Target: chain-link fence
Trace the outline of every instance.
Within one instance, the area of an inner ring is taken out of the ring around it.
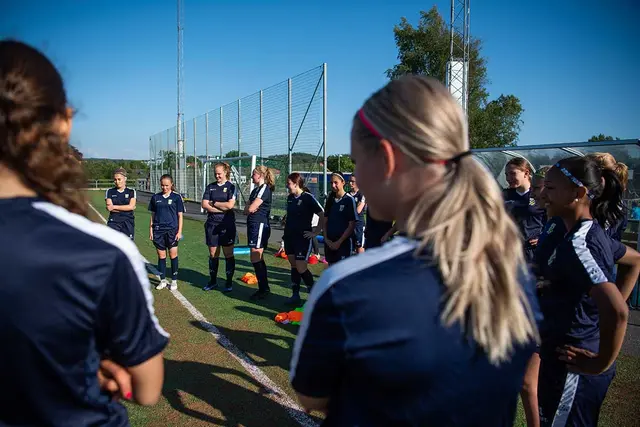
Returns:
[[[190,120],[184,121],[185,142],[179,145],[175,126],[150,137],[150,191],[159,191],[159,179],[166,172],[174,177],[177,190],[187,199],[199,200],[202,192],[203,165],[208,160],[249,156],[257,156],[257,163],[272,168],[277,179],[274,197],[274,208],[278,210],[284,208],[286,203],[286,176],[292,172],[299,172],[318,184],[313,187],[317,198],[327,193],[326,145],[326,64],[315,68]]]

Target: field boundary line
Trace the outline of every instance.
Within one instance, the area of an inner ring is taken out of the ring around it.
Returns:
[[[215,338],[218,343],[245,369],[249,375],[263,386],[266,392],[266,397],[282,406],[294,420],[304,427],[314,427],[319,426],[311,417],[307,415],[302,407],[301,407],[279,387],[239,348],[234,344],[217,328],[177,290],[170,290],[173,295],[202,327]],[[90,203],[88,203],[89,207],[95,212],[106,225],[107,219]],[[150,266],[149,261],[143,256],[145,263]]]

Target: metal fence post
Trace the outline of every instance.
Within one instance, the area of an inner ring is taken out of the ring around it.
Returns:
[[[260,165],[264,165],[263,158],[263,90],[260,90],[259,99],[259,149]]]
[[[242,100],[238,99],[237,104],[237,143],[238,157],[242,156],[241,155],[241,101]],[[238,171],[240,175],[241,177],[242,175],[242,162],[243,161],[239,160],[238,165]]]
[[[291,145],[292,143],[291,139],[292,133],[291,134],[292,126],[292,114],[291,112],[292,104],[291,100],[292,96],[292,81],[290,77],[288,80],[288,169],[287,174],[292,174],[292,149]]]
[[[220,110],[220,143],[219,141],[220,149],[220,158],[224,157],[223,156],[223,108],[221,105]]]
[[[323,63],[323,127],[322,133],[323,147],[323,170],[324,192],[325,196],[328,195],[328,186],[327,175],[328,171],[327,164],[327,64]]]
[[[170,149],[170,133],[171,129],[167,129],[167,166],[166,164],[167,171],[166,173],[172,174],[172,170],[173,166],[170,157],[171,150]],[[163,174],[165,173],[164,171]]]
[[[173,176],[174,181],[177,185],[176,186],[179,193],[180,193],[184,190],[181,188],[181,184],[179,174],[179,149],[180,149],[178,140],[180,133],[178,126],[176,126],[175,152],[175,172]]]
[[[205,158],[202,165],[202,172],[203,178],[205,175],[206,165],[206,161],[208,161],[209,157],[208,147],[209,143],[209,113],[205,113]],[[204,187],[203,185],[202,190],[204,193],[205,185]]]
[[[209,127],[208,122],[209,112],[205,113],[205,159],[208,160],[209,156],[208,152],[209,138]]]
[[[193,141],[194,154],[193,158],[194,166],[193,164],[194,178],[194,193],[192,197],[195,201],[197,198],[198,191],[197,186],[197,170],[198,172],[197,163],[197,157],[196,140],[197,136],[196,125],[197,120],[193,119]]]
[[[155,155],[153,147],[152,139],[150,136],[149,141],[149,155],[150,159],[149,164],[149,179],[148,177],[149,186],[151,185],[153,174],[153,162],[155,158]]]

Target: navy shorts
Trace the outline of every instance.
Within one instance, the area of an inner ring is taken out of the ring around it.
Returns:
[[[159,250],[165,250],[169,249],[173,247],[177,247],[179,242],[176,241],[177,229],[173,229],[165,230],[159,229],[161,230],[153,229],[153,243],[155,247]]]
[[[271,231],[269,223],[259,222],[251,222],[247,224],[247,231],[248,245],[250,248],[261,249],[265,248],[267,246]]]
[[[236,226],[235,222],[231,221],[227,223],[223,222],[205,222],[204,226],[205,230],[205,235],[206,245],[209,247],[217,247],[221,246],[224,247],[233,245],[235,243],[236,235]]]
[[[329,248],[327,244],[324,245],[325,249],[325,258],[327,262],[331,264],[335,263],[352,255],[353,249],[352,240],[347,238],[337,250],[333,250]]]
[[[134,222],[130,221],[114,222],[116,221],[109,221],[107,224],[108,227],[113,229],[126,235],[132,240],[134,240],[135,228]]]
[[[541,360],[538,383],[538,393],[541,427],[549,427],[556,424],[568,427],[597,427],[601,407],[609,387],[615,375],[615,364],[604,373],[597,375],[589,375],[572,373],[568,371],[563,363]]]
[[[283,236],[284,245],[287,256],[293,256],[297,260],[306,261],[311,253],[313,245],[312,243],[312,239],[305,238],[301,231],[292,235],[287,235]]]
[[[364,224],[360,222],[356,222],[354,230],[352,237],[352,244],[355,250],[357,248],[361,248],[365,247]]]

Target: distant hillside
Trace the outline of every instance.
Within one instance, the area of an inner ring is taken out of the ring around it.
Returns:
[[[94,180],[99,180],[112,179],[114,170],[121,167],[127,170],[129,178],[145,178],[148,176],[149,168],[145,160],[128,160],[124,159],[118,160],[114,159],[84,158],[83,162],[87,179]]]

